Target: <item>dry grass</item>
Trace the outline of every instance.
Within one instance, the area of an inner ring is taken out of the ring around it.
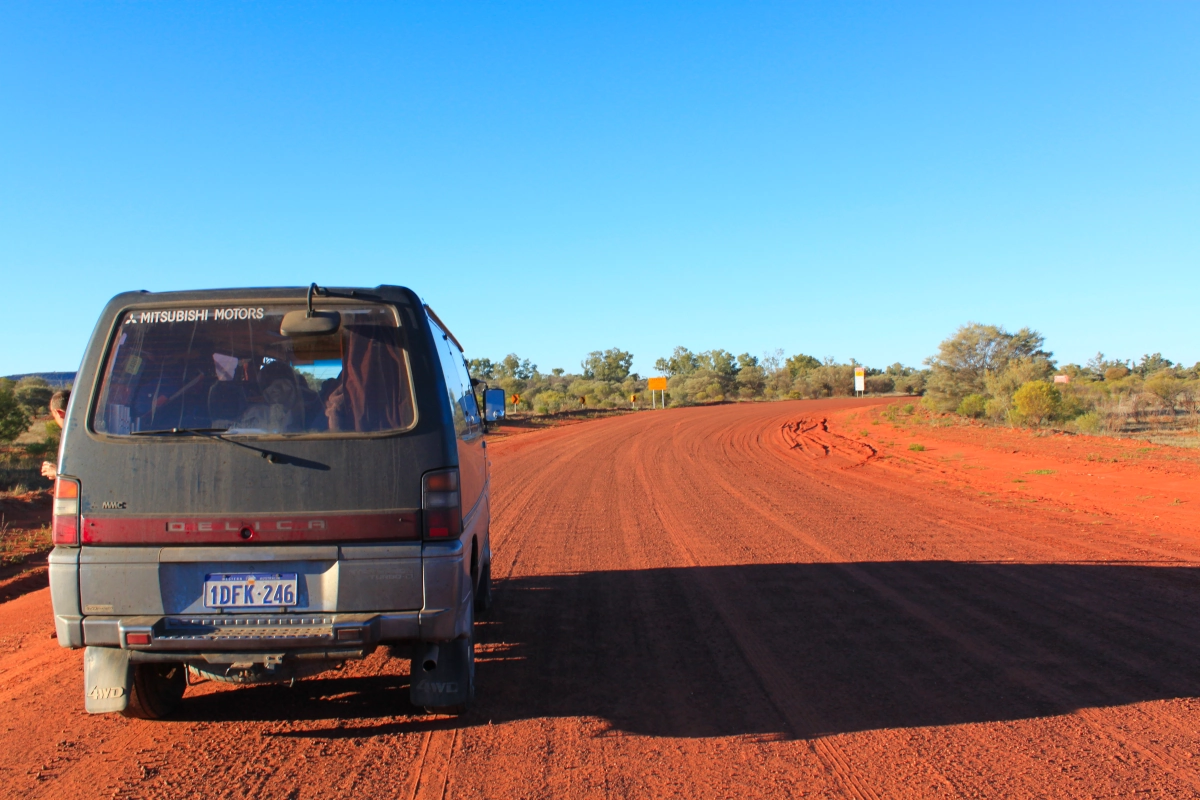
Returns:
[[[10,527],[7,522],[0,521],[0,568],[21,564],[29,558],[48,551],[52,548],[51,531],[48,526],[34,529],[14,528]]]
[[[0,446],[0,496],[10,496],[23,494],[29,490],[49,488],[50,482],[41,476],[41,463],[46,460],[43,456],[29,454],[23,446],[17,445]],[[50,460],[54,458],[52,453]]]

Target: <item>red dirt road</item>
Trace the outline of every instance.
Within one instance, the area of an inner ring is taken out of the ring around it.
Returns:
[[[11,797],[667,797],[1200,797],[1200,540],[1187,532],[1148,535],[1122,519],[1099,526],[1033,506],[1004,506],[893,469],[849,444],[818,453],[823,432],[807,435],[801,420],[876,401],[836,400],[645,412],[507,438],[492,445],[497,609],[480,627],[479,700],[472,713],[458,720],[415,716],[407,705],[407,664],[378,652],[366,661],[294,687],[193,687],[177,720],[154,723],[84,714],[80,654],[57,648],[46,589],[0,604],[0,792]]]

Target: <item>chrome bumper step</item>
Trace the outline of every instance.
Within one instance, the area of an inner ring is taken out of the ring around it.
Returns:
[[[154,641],[165,644],[185,643],[190,646],[200,642],[238,642],[247,640],[264,641],[281,641],[293,644],[300,640],[328,643],[334,641],[334,629],[332,616],[310,616],[297,618],[273,617],[164,618],[152,633]]]
[[[320,614],[237,615],[142,617],[124,618],[119,621],[120,633],[119,640],[126,649],[147,652],[238,650],[261,650],[307,648],[351,647],[372,644],[379,639],[377,615],[371,614]]]

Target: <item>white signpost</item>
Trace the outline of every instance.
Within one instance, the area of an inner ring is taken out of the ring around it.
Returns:
[[[860,396],[865,392],[865,367],[855,367],[854,374],[854,388],[856,393]]]

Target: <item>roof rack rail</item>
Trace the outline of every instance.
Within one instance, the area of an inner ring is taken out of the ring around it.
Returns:
[[[465,354],[465,350],[454,335],[428,304],[423,304],[424,309],[439,326],[448,336],[458,348],[460,352]]]

